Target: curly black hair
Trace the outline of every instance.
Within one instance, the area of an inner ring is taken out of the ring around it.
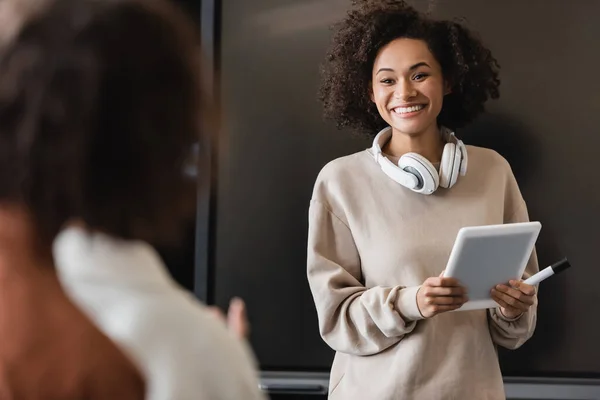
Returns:
[[[202,91],[197,29],[184,13],[165,1],[139,0],[51,0],[41,1],[5,0],[6,5],[13,3],[15,16],[23,21],[0,35],[0,182],[0,202],[24,205],[33,216],[40,233],[49,241],[70,220],[80,221],[92,229],[125,239],[144,240],[156,245],[176,241],[181,228],[194,216],[196,182],[184,174],[185,163],[192,153],[193,144],[199,141],[205,101]],[[28,2],[32,9],[26,12]]]
[[[465,126],[484,110],[484,103],[490,98],[499,98],[498,62],[476,36],[457,21],[435,20],[419,12],[404,1],[396,0],[356,0],[345,19],[336,26],[332,45],[322,69],[322,79],[319,96],[324,106],[325,116],[336,121],[338,128],[351,127],[372,137],[387,124],[381,117],[369,96],[373,64],[380,49],[395,39],[406,38],[424,40],[441,67],[444,78],[450,85],[451,93],[445,96],[441,112],[438,117],[438,124],[454,129]]]

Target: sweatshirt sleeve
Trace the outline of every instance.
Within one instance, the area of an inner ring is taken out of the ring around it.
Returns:
[[[362,277],[360,257],[350,229],[347,224],[335,215],[324,204],[312,199],[309,210],[309,227],[307,271],[309,283],[317,311],[321,336],[330,347],[337,351],[357,355],[370,355],[378,353],[398,342],[415,328],[416,321],[422,318],[416,303],[416,293],[419,287],[380,287],[366,288],[361,282]]]
[[[534,303],[527,312],[514,319],[506,318],[501,312],[499,307],[489,310],[489,322],[491,335],[493,340],[497,345],[510,349],[516,349],[522,346],[533,334],[536,326],[538,301],[536,295]],[[508,223],[525,222],[529,221],[527,210],[525,203],[521,199],[521,204],[513,215],[504,222]],[[526,279],[539,271],[536,249],[534,248],[527,265],[524,275],[522,279]]]

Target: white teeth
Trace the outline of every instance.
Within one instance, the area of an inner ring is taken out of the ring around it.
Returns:
[[[414,112],[421,110],[426,106],[422,105],[415,105],[417,106],[405,107],[398,107],[393,110],[395,112],[401,114],[407,113]]]

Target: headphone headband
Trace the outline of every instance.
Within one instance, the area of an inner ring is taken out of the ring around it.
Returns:
[[[392,133],[392,127],[386,127],[379,132],[375,137],[373,142],[372,149],[373,156],[377,159],[380,156],[382,156],[382,144],[384,144],[391,139]]]
[[[406,187],[413,189],[419,187],[419,179],[413,174],[411,174],[399,168],[386,157],[383,155],[382,148],[384,144],[391,139],[392,133],[392,127],[387,127],[380,131],[376,136],[373,142],[372,149],[372,155],[383,171],[394,180]]]

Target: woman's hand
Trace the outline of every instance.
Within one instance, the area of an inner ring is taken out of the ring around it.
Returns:
[[[430,318],[438,314],[460,308],[468,299],[465,288],[455,279],[442,277],[443,273],[438,277],[430,277],[423,283],[417,294],[417,303],[420,313],[426,318]]]
[[[247,339],[250,333],[250,326],[247,315],[245,303],[241,298],[235,297],[230,303],[227,315],[225,316],[219,308],[215,306],[210,306],[209,309],[216,317],[226,323],[229,330],[237,337],[243,339]]]
[[[501,284],[492,289],[491,293],[493,300],[497,302],[500,306],[500,312],[506,317],[512,319],[518,317],[530,308],[534,304],[536,293],[535,287],[524,283],[521,281],[512,280],[508,283],[512,286]]]

